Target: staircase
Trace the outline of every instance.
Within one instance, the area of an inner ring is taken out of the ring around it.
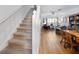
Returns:
[[[13,34],[13,38],[9,41],[9,46],[7,47],[2,51],[0,52],[3,54],[31,54],[32,52],[32,17],[30,16],[28,16],[24,18],[24,21],[23,19],[20,25],[17,29],[17,31]]]

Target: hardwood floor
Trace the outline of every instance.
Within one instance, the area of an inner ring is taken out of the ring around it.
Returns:
[[[76,52],[69,50],[71,49],[65,49],[61,43],[60,45],[61,36],[56,34],[55,31],[56,30],[46,30],[42,29],[41,32],[41,40],[39,52],[41,54],[72,54]]]

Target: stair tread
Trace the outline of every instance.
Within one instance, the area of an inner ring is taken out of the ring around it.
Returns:
[[[27,48],[31,49],[32,47],[32,42],[30,40],[30,42],[19,40],[18,40],[13,39],[9,41],[9,44],[13,46],[13,45],[17,47],[21,47],[24,48],[22,47]]]
[[[32,33],[30,32],[24,32],[26,33],[22,32],[24,33],[20,32],[15,32],[14,35],[22,35],[26,36],[30,35],[30,37]]]
[[[21,22],[26,23],[32,23],[32,20],[24,20]]]
[[[22,23],[26,23],[32,25],[32,21],[28,22],[29,21],[22,21]]]
[[[18,39],[23,40],[28,39],[32,39],[32,37],[14,37],[14,39]]]
[[[10,47],[7,47],[0,52],[2,54],[31,54],[32,53],[32,49],[24,49],[22,48],[18,49]]]
[[[16,40],[14,39],[9,41],[10,45],[13,44],[14,45],[15,44],[19,46],[22,46],[27,48],[27,47],[31,48],[32,44],[32,41],[26,42],[28,41]]]
[[[32,31],[33,30],[29,29],[17,28],[17,32],[19,32],[23,33],[21,32],[26,33],[32,33]]]
[[[12,43],[23,44],[28,44],[26,43],[32,44],[32,41],[22,40],[16,39],[12,39],[8,42]]]
[[[11,42],[19,42],[26,43],[27,40],[23,40],[15,39],[14,38],[9,41]]]
[[[24,18],[24,20],[32,20],[32,16],[31,18]]]
[[[32,49],[32,46],[24,45],[17,44],[13,43],[9,43],[9,47],[13,49],[18,49],[16,50],[21,49]]]
[[[31,24],[32,24],[32,21],[29,21],[23,20],[22,23]]]
[[[28,24],[24,23],[19,24],[21,25],[32,26],[32,24],[30,23],[26,23]]]
[[[14,38],[11,39],[22,40],[32,40],[32,38],[25,38],[25,37],[20,39],[12,37]]]
[[[16,29],[21,29],[32,30],[31,26],[30,28],[23,27],[19,27]]]
[[[32,25],[32,22],[23,22],[20,24],[31,25]]]
[[[30,16],[26,16],[28,17],[24,17],[27,18],[33,18]]]
[[[32,20],[32,18],[24,18],[24,20]]]
[[[22,22],[27,23],[32,23],[32,20],[30,20],[24,19],[26,20],[22,20]]]
[[[20,24],[20,27],[24,27],[22,26],[29,28],[31,28],[33,26],[31,25]]]
[[[16,50],[8,49],[10,50],[5,50],[1,52],[0,53],[1,54],[32,54],[32,51],[24,50]]]

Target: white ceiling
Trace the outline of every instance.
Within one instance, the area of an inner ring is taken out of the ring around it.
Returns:
[[[75,9],[79,9],[79,5],[41,5],[41,17],[44,17],[45,18],[46,17],[66,16],[70,14],[73,12],[73,13],[77,11],[78,12],[78,10]],[[75,11],[73,12],[74,9]],[[71,11],[72,11],[72,12]]]

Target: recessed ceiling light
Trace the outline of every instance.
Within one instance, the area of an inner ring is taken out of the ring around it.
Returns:
[[[53,12],[52,10],[52,14],[55,14],[54,10]]]
[[[63,9],[58,9],[58,11],[61,11]]]

